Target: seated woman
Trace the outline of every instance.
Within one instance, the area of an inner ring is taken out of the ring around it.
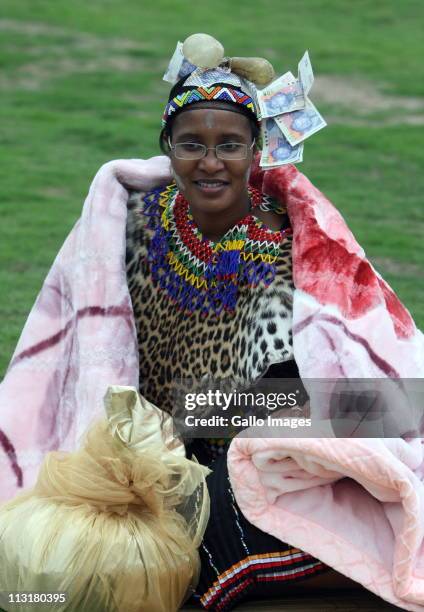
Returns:
[[[159,142],[167,156],[145,161],[109,162],[96,175],[80,222],[63,247],[31,315],[0,392],[1,415],[0,438],[5,497],[30,484],[46,449],[74,449],[78,438],[96,412],[106,384],[139,384],[141,395],[167,413],[173,410],[174,382],[179,379],[224,379],[245,388],[262,377],[290,378],[314,371],[310,364],[320,363],[323,378],[338,366],[345,347],[335,342],[324,326],[333,322],[336,306],[356,322],[359,313],[381,303],[374,300],[377,289],[384,305],[376,313],[396,322],[389,328],[402,338],[399,355],[415,351],[413,321],[380,278],[363,261],[363,254],[324,197],[292,167],[261,173],[258,167],[259,111],[252,82],[263,85],[263,75],[273,77],[264,61],[224,61],[218,45],[212,44],[213,56],[196,53],[187,58],[192,64],[171,89]],[[235,501],[226,466],[226,442],[222,440],[196,440],[187,449],[214,470],[208,482],[212,499],[212,516],[200,550],[202,566],[196,594],[198,603],[205,609],[228,610],[244,599],[286,593],[289,584],[352,585],[316,558],[253,527],[244,519]],[[328,345],[323,353],[310,341],[293,349],[293,338],[299,330],[317,331],[313,310],[318,300],[329,305],[330,313],[318,321]],[[341,322],[335,329],[342,329],[374,358],[373,338],[362,338]],[[293,265],[295,251],[304,268],[295,276],[297,295],[297,320],[293,326]],[[330,212],[317,231],[307,207],[314,200],[318,217],[323,210]],[[276,165],[287,162],[287,143],[281,138],[274,151]],[[360,360],[351,359],[357,376],[376,375],[372,369],[360,370]],[[270,130],[267,121],[261,127],[265,147],[269,147]],[[376,366],[392,372],[387,361],[375,358]],[[345,274],[351,257],[357,265],[351,276]],[[27,406],[31,419],[23,426],[24,415],[20,406]],[[392,351],[396,340],[389,333],[385,346]],[[326,253],[319,248],[331,234]],[[346,286],[353,275],[357,286]],[[287,216],[289,190],[291,219]],[[296,235],[292,251],[292,230]]]
[[[164,410],[173,411],[173,381],[184,378],[199,380],[205,377],[235,381],[244,388],[261,377],[294,377],[299,375],[293,356],[291,333],[291,309],[293,288],[291,258],[291,229],[284,203],[255,189],[249,182],[260,135],[258,111],[245,80],[236,73],[217,68],[213,70],[196,69],[178,81],[171,90],[165,112],[160,140],[161,148],[170,158],[174,181],[147,193],[131,192],[127,222],[127,278],[136,321],[140,359],[140,392]],[[352,582],[336,574],[317,559],[256,529],[245,520],[237,508],[228,479],[225,453],[208,479],[212,501],[211,519],[201,548],[202,568],[196,598],[205,609],[227,610],[243,599],[283,594],[289,583],[307,582],[309,577],[325,572],[333,574],[333,580],[324,579],[325,584],[352,586]],[[224,452],[229,440],[197,440],[188,446],[199,460],[207,464]]]

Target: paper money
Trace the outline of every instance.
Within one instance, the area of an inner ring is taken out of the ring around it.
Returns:
[[[272,117],[293,111],[299,109],[304,108],[305,103],[302,86],[290,71],[280,77],[264,89],[257,91],[259,108],[260,110],[261,118]]]
[[[301,84],[303,90],[304,96],[307,96],[309,92],[312,87],[314,81],[314,77],[310,60],[308,51],[306,51],[300,61],[298,65],[298,78]]]
[[[164,75],[163,80],[172,84],[174,84],[182,78],[186,76],[192,72],[196,67],[187,60],[183,54],[182,49],[184,44],[178,41],[176,48],[168,66],[167,70]]]
[[[262,129],[263,148],[260,163],[260,167],[274,167],[292,163],[300,163],[303,159],[303,144],[293,147],[288,142],[277,125],[274,119],[269,118],[263,121]]]
[[[296,146],[310,136],[326,126],[327,124],[311,101],[307,97],[304,109],[285,114],[274,118],[276,124],[292,146]]]

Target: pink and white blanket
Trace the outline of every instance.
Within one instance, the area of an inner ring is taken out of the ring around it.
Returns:
[[[408,443],[401,439],[330,439],[286,438],[261,439],[235,438],[231,444],[228,455],[229,474],[238,505],[247,519],[260,529],[311,554],[339,572],[352,579],[386,600],[406,610],[424,611],[424,461],[422,439],[416,439]]]
[[[128,194],[127,188],[148,190],[171,181],[169,161],[163,156],[146,160],[117,160],[105,164],[94,178],[80,218],[68,237],[54,262],[25,326],[0,390],[0,499],[6,500],[34,483],[44,455],[53,449],[70,450],[77,448],[79,439],[93,421],[103,415],[103,398],[109,385],[138,386],[138,349],[131,301],[126,281],[125,260],[125,230]]]
[[[406,610],[424,611],[424,440],[374,439],[277,438],[273,427],[270,439],[261,428],[257,438],[241,436],[234,439],[228,453],[229,473],[237,502],[246,518],[260,529],[311,554],[388,601]],[[286,167],[257,177],[257,185],[286,201],[294,232],[293,267],[295,287],[293,313],[293,337],[294,353],[303,381],[313,378],[424,378],[424,340],[405,308],[367,260],[337,211],[294,167]]]
[[[138,386],[138,350],[132,309],[125,273],[125,231],[127,188],[147,190],[171,180],[168,158],[159,157],[148,160],[118,160],[104,165],[94,178],[81,216],[58,255],[31,312],[0,390],[0,499],[8,499],[33,484],[44,453],[54,449],[72,450],[91,422],[102,414],[102,399],[109,384]],[[238,500],[250,521],[259,520],[258,508],[275,521],[275,535],[314,554],[349,576],[346,567],[354,557],[345,551],[356,549],[362,570],[355,573],[356,579],[391,601],[420,602],[406,609],[424,610],[424,590],[420,576],[424,571],[424,562],[420,557],[423,528],[421,481],[422,453],[421,441],[388,445],[388,441],[328,440],[274,440],[271,452],[295,453],[278,444],[295,444],[300,455],[311,458],[307,466],[324,461],[335,482],[287,494],[283,490],[272,496],[259,478],[255,454],[261,452],[261,441],[239,439],[232,444],[230,467]],[[294,285],[293,326],[294,353],[302,378],[351,377],[422,377],[424,373],[424,341],[408,312],[370,264],[333,205],[294,167],[287,166],[263,173],[257,167],[251,175],[251,183],[286,202],[294,233],[293,254]],[[284,526],[292,506],[284,504],[288,497],[297,499],[292,528],[295,539],[287,536]],[[334,516],[332,539],[318,527],[324,507],[326,516]],[[358,517],[354,549],[348,537],[349,523]],[[329,544],[334,543],[344,567],[329,558]],[[338,480],[333,472],[344,474],[347,469],[352,480]],[[386,482],[398,483],[395,493],[386,489]],[[247,465],[245,478],[239,468],[243,462]],[[355,477],[354,468],[364,476],[362,481]],[[300,543],[297,539],[299,533],[309,534]],[[259,485],[254,495],[251,489],[252,481]],[[322,533],[322,548],[314,534]],[[372,555],[365,554],[372,541]],[[404,505],[395,500],[400,494]],[[365,562],[370,573],[364,574]]]

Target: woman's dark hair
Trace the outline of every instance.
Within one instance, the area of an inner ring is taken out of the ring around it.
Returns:
[[[246,116],[249,121],[251,127],[252,137],[257,143],[260,138],[260,131],[259,122],[252,112],[243,106],[235,103],[219,101],[219,108],[223,110],[225,106],[229,106],[232,112],[237,112]],[[169,155],[170,149],[169,151],[168,139],[172,138],[172,126],[176,116],[193,108],[193,104],[177,110],[168,120],[166,124],[161,131],[159,138],[159,145],[161,150],[165,155]],[[184,86],[184,83],[188,75],[186,75],[176,83],[172,88],[169,95],[168,102],[181,93],[194,88],[191,86]],[[198,104],[202,105],[205,102],[200,101],[195,103],[197,108]],[[215,102],[207,102],[208,107]]]

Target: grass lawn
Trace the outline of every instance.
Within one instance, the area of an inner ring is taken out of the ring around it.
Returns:
[[[196,31],[207,31],[222,41],[229,55],[263,55],[272,61],[278,73],[295,69],[302,54],[308,47],[317,78],[326,77],[331,86],[321,100],[310,93],[330,126],[306,142],[305,161],[299,168],[336,203],[369,256],[413,314],[419,326],[424,326],[424,292],[422,279],[424,220],[421,197],[424,190],[424,67],[421,23],[424,17],[423,0],[285,0],[246,0],[232,3],[216,0],[212,3],[159,0],[155,2],[99,0],[55,0],[1,0],[0,23],[0,379],[5,370],[29,310],[60,245],[78,217],[90,182],[101,163],[117,157],[147,157],[158,153],[157,137],[168,85],[160,80],[177,41]],[[348,95],[348,84],[359,97],[353,105]],[[341,80],[345,89],[330,88]]]

